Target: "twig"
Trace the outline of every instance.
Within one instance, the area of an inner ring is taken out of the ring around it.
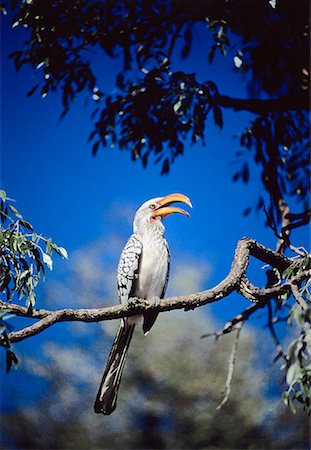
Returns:
[[[224,397],[216,409],[217,410],[221,409],[227,402],[231,393],[231,388],[237,353],[240,336],[242,327],[244,323],[245,322],[241,322],[235,327],[236,333],[236,334],[230,355],[229,360],[227,377],[225,385]]]
[[[249,319],[249,317],[259,309],[264,307],[266,304],[265,300],[260,303],[257,303],[247,308],[236,316],[230,320],[226,322],[226,323],[221,331],[212,333],[208,333],[201,336],[201,338],[214,337],[217,339],[222,336],[227,334],[235,330],[235,325],[239,326],[238,325],[242,322],[244,323],[244,322]]]

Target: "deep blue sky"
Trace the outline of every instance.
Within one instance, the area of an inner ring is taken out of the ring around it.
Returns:
[[[237,241],[246,235],[273,249],[276,245],[272,231],[264,227],[264,213],[252,214],[245,218],[242,214],[243,210],[256,202],[258,193],[262,190],[256,169],[252,164],[251,182],[247,185],[232,182],[231,177],[235,171],[234,154],[239,148],[238,141],[234,136],[241,132],[252,117],[250,114],[224,111],[224,129],[220,132],[210,120],[206,132],[206,146],[190,144],[185,153],[172,167],[169,176],[160,176],[160,166],[150,165],[144,170],[139,162],[133,163],[130,159],[130,154],[117,148],[100,150],[94,159],[91,154],[91,145],[86,142],[92,127],[90,116],[94,106],[92,99],[86,99],[85,93],[72,106],[68,115],[60,122],[61,103],[59,95],[48,95],[45,99],[35,95],[29,98],[25,95],[36,82],[36,73],[26,67],[16,74],[12,61],[5,57],[19,45],[19,32],[11,32],[8,25],[8,18],[2,18],[1,105],[1,188],[17,201],[16,206],[26,219],[34,225],[36,231],[50,237],[68,250],[69,254],[103,236],[109,236],[117,229],[126,241],[132,230],[124,216],[115,214],[116,207],[124,208],[130,205],[132,210],[148,199],[174,192],[184,193],[191,198],[193,205],[190,219],[176,215],[166,220],[167,233],[172,255],[172,265],[177,261],[175,254],[189,255],[189,259],[197,257],[208,262],[212,268],[210,279],[206,281],[206,288],[219,282],[228,273]],[[198,31],[196,50],[189,62],[180,63],[189,72],[197,71],[199,81],[210,79],[218,84],[221,93],[238,97],[246,97],[245,84],[241,82],[239,74],[234,73],[232,57],[225,60],[217,57],[214,65],[209,66],[203,52],[204,42]],[[245,300],[236,295],[214,305],[211,309],[223,323],[249,305]],[[120,63],[114,60],[107,66],[96,57],[96,64],[106,76],[100,81],[109,87]],[[306,229],[296,232],[294,243],[308,247],[308,234]],[[59,261],[47,278],[52,280],[60,277],[67,262]],[[254,282],[264,282],[264,272],[258,276],[258,264],[252,274]],[[44,299],[39,296],[37,306],[44,307]],[[115,256],[115,267],[119,256],[119,251]]]

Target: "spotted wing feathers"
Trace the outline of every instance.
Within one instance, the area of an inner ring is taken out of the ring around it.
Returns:
[[[119,299],[121,303],[126,305],[130,297],[135,296],[135,286],[137,282],[140,262],[143,248],[142,243],[139,237],[134,233],[129,239],[126,244],[121,254],[118,267],[117,276]]]

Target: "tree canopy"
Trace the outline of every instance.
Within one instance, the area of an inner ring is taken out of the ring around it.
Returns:
[[[14,11],[13,28],[25,27],[25,42],[11,54],[17,70],[26,64],[39,71],[38,82],[27,95],[33,95],[37,89],[41,96],[57,90],[62,94],[63,115],[67,113],[75,97],[86,91],[97,104],[94,110],[94,128],[90,135],[94,154],[102,147],[117,145],[131,152],[133,160],[140,159],[145,166],[150,159],[161,163],[161,173],[167,173],[175,159],[184,152],[185,143],[203,141],[208,134],[207,119],[211,115],[216,126],[222,129],[224,108],[254,112],[254,119],[242,125],[239,131],[241,149],[237,156],[241,161],[240,169],[233,176],[234,181],[249,179],[249,169],[244,156],[250,153],[261,169],[263,188],[271,198],[270,212],[280,217],[279,202],[286,197],[301,200],[303,211],[307,209],[309,186],[309,1],[300,0],[298,5],[291,0],[260,1],[224,0],[198,1],[194,3],[189,0],[115,1],[78,0],[74,4],[56,0],[19,2],[15,0],[9,3]],[[211,64],[218,53],[224,56],[229,55],[235,68],[246,81],[249,93],[248,99],[235,98],[219,91],[216,80],[208,80],[208,60]],[[194,38],[198,25],[205,44],[199,56],[206,64],[206,79],[197,79],[196,73],[180,69],[180,61],[196,51]],[[102,66],[96,64],[101,54],[124,62],[115,77],[115,89],[107,91]],[[263,199],[261,195],[257,200],[257,207],[262,208]]]

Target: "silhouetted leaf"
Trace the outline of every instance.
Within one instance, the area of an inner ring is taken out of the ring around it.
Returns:
[[[221,108],[219,106],[215,105],[213,109],[213,113],[214,119],[215,124],[218,125],[221,129],[223,126],[223,121]]]
[[[100,141],[97,141],[93,144],[92,149],[92,154],[94,157],[97,153],[99,147]]]
[[[239,177],[240,179],[240,174],[241,173],[237,172],[233,175],[232,179],[234,182],[238,181]]]
[[[250,213],[252,209],[253,208],[250,207],[246,208],[243,212],[243,216],[247,217]]]
[[[18,359],[14,353],[10,350],[6,350],[6,372],[8,373],[12,367],[13,363],[16,365],[18,364]]]
[[[242,173],[242,178],[245,183],[247,183],[249,180],[249,170],[248,165],[246,162],[243,166]]]
[[[27,92],[27,95],[28,97],[33,95],[35,91],[36,91],[40,84],[39,83],[35,85],[32,89]]]
[[[165,159],[163,162],[161,171],[161,175],[169,173],[169,160],[170,159],[166,158]]]

